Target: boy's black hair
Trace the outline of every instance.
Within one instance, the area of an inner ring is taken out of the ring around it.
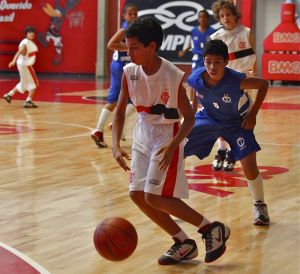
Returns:
[[[225,59],[223,60],[227,60],[229,59],[228,48],[226,44],[221,40],[215,39],[217,40],[210,40],[205,43],[203,55],[204,59],[208,54],[210,55],[214,55],[221,56]]]
[[[200,14],[201,13],[207,14],[206,15],[208,19],[210,15],[209,14],[207,10],[203,9],[204,10],[200,10],[198,13],[198,17]]]
[[[127,3],[123,8],[123,13],[122,11],[123,16],[124,16],[129,8],[132,8],[138,10],[137,6],[133,3]]]
[[[36,31],[34,27],[29,25],[25,27],[25,35],[30,32],[36,33]]]
[[[161,26],[154,18],[148,17],[141,17],[143,18],[138,18],[136,21],[131,24],[125,32],[125,37],[128,38],[136,37],[140,43],[142,43],[145,47],[149,45],[152,41],[156,42],[157,46],[156,51],[158,51],[158,50],[162,44],[163,38],[163,31]]]

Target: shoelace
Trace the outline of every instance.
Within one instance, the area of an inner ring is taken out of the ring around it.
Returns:
[[[202,240],[205,244],[206,248],[206,251],[208,251],[212,249],[213,242],[213,238],[212,233],[207,233],[202,236]]]
[[[265,206],[267,206],[263,203],[262,203],[255,204],[255,207],[258,208],[259,215],[264,215],[265,213]]]
[[[179,249],[181,245],[181,243],[174,243],[172,247],[167,251],[167,254],[174,255]]]

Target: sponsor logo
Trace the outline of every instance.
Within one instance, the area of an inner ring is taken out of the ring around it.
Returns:
[[[231,99],[228,94],[225,93],[223,97],[222,96],[222,101],[225,103],[231,103]]]
[[[298,32],[293,33],[289,32],[274,32],[273,35],[273,43],[300,43],[300,33]]]
[[[237,144],[240,148],[242,151],[246,146],[245,147],[245,142],[244,138],[240,137],[237,139]]]
[[[216,109],[219,109],[219,107],[218,103],[214,102],[213,104]]]
[[[161,183],[159,180],[155,179],[150,179],[149,182],[149,184],[156,185],[160,185]]]
[[[139,79],[138,75],[130,75],[129,77],[131,81],[135,81]]]
[[[132,171],[130,171],[129,178],[130,183],[131,185],[134,181],[134,172]]]
[[[218,235],[215,239],[217,240],[215,241],[221,242],[222,240],[222,232],[220,226],[218,230]]]
[[[179,252],[181,257],[182,257],[188,254],[192,249],[193,248],[188,248],[188,249],[182,252],[182,251]]]
[[[268,62],[268,73],[273,74],[294,74],[299,75],[300,73],[300,61],[281,61],[271,60],[269,61]]]

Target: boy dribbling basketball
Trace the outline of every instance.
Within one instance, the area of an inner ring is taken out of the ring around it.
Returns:
[[[225,244],[230,234],[230,229],[221,222],[210,222],[180,199],[188,197],[188,186],[184,171],[183,148],[183,141],[194,125],[194,115],[182,83],[184,73],[168,61],[160,57],[157,52],[162,43],[163,33],[161,26],[152,18],[147,17],[136,20],[125,32],[126,41],[132,62],[124,67],[124,73],[122,79],[122,87],[113,123],[113,156],[122,168],[131,172],[129,189],[131,198],[138,207],[154,222],[173,238],[174,243],[170,249],[158,259],[158,263],[162,265],[176,264],[183,260],[194,259],[198,254],[196,242],[188,237],[185,233],[172,218],[171,215],[196,226],[206,245],[206,251],[205,262],[211,262],[219,258],[224,253],[226,248]],[[124,123],[126,107],[129,97],[136,107],[138,114],[138,120],[135,127],[133,137],[131,169],[127,166],[125,159],[130,159],[128,155],[120,146],[120,139]],[[184,119],[180,126],[180,118]]]

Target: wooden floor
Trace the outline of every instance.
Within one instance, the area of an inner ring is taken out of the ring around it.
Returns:
[[[264,178],[266,203],[268,203],[271,222],[270,228],[252,226],[252,201],[238,164],[234,173],[213,173],[210,166],[213,158],[213,154],[201,162],[192,156],[186,160],[186,168],[190,186],[190,198],[187,202],[211,220],[221,220],[231,227],[232,233],[227,245],[227,250],[223,257],[210,264],[204,263],[204,246],[194,227],[186,223],[177,221],[198,244],[199,252],[197,259],[174,266],[159,266],[156,259],[171,246],[171,239],[145,217],[128,198],[128,174],[119,168],[112,157],[111,148],[110,131],[106,131],[105,136],[110,147],[106,149],[98,149],[92,141],[89,135],[91,128],[95,127],[102,104],[70,103],[37,101],[39,108],[23,110],[22,106],[23,100],[14,100],[11,105],[1,100],[0,107],[0,241],[23,253],[54,274],[118,274],[153,273],[172,274],[176,273],[235,274],[300,274],[300,178],[299,174],[300,160],[300,91],[298,86],[290,87],[271,87],[263,108],[259,113],[258,122],[255,132],[262,149],[258,154],[258,163]],[[112,216],[120,216],[128,219],[137,229],[139,240],[137,249],[131,257],[119,263],[113,263],[100,257],[93,246],[93,233],[96,226],[102,219]],[[122,145],[130,152],[131,140],[130,136],[135,119],[134,115],[128,119],[125,132],[127,139]],[[89,89],[75,93],[77,96],[106,94],[107,90],[97,91]],[[53,83],[54,87],[60,81]]]

